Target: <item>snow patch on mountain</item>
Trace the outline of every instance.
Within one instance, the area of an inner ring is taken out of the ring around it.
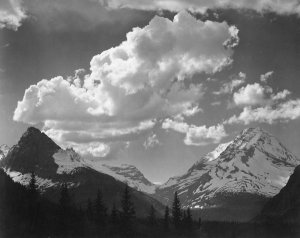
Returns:
[[[0,146],[0,162],[5,156],[6,158],[6,156],[8,153],[10,149],[7,145],[4,144]]]
[[[136,190],[151,194],[155,193],[155,192],[157,185],[155,185],[145,178],[143,174],[134,166],[133,165],[123,164],[120,166],[113,166],[94,161],[85,160],[86,164],[91,168],[99,172],[104,173],[111,176],[120,181],[126,183],[131,187],[136,189]]]
[[[61,149],[58,152],[53,155],[54,161],[58,166],[57,173],[59,174],[63,174],[65,173],[70,174],[78,168],[87,167],[86,163],[84,161],[80,156],[80,155],[75,152],[72,148],[69,148],[65,150]]]
[[[208,153],[205,157],[208,161],[212,161],[218,158],[220,155],[232,142],[231,141],[229,142],[220,144],[220,145],[216,147],[216,149],[212,150],[214,151]]]
[[[21,184],[25,186],[28,186],[31,179],[31,174],[29,173],[23,174],[19,172],[15,171],[12,171],[8,169],[4,171],[11,177],[13,181]],[[56,182],[54,182],[50,179],[48,179],[42,178],[36,175],[35,177],[36,179],[36,184],[41,192],[43,192],[49,188],[54,186],[58,186],[60,184]]]

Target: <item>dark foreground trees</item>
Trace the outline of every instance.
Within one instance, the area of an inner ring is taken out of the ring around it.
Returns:
[[[167,207],[165,212],[156,210],[154,206],[149,207],[148,214],[144,214],[144,218],[136,217],[134,205],[130,188],[125,185],[124,190],[119,199],[109,210],[106,206],[104,196],[100,190],[95,197],[90,199],[82,206],[76,207],[72,200],[73,197],[72,192],[67,183],[62,185],[59,192],[59,199],[58,203],[53,203],[44,198],[39,192],[36,180],[36,175],[32,173],[29,185],[26,187],[14,182],[0,169],[0,238],[21,237],[39,238],[48,237],[131,237],[176,237],[179,232],[172,223],[171,213]],[[179,231],[181,236],[183,231]]]

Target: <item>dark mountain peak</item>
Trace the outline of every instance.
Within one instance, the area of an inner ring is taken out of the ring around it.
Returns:
[[[56,165],[52,156],[61,148],[45,134],[38,129],[33,127],[29,127],[26,131],[21,137],[17,145],[13,146],[7,155],[5,159],[2,160],[2,166],[8,169],[18,171],[24,173],[29,173],[33,171],[38,172],[39,171],[47,174],[51,173],[56,172],[58,166]]]
[[[39,134],[42,132],[40,130],[34,127],[28,127],[25,133],[24,134],[28,133],[31,134]]]

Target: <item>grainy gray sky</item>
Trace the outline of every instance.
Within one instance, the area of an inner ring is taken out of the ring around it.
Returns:
[[[299,78],[300,74],[300,13],[297,1],[237,1],[187,1],[132,1],[120,0],[94,1],[64,0],[60,1],[8,0],[0,3],[0,144],[14,145],[29,125],[37,126],[63,147],[71,146],[85,157],[92,158],[115,164],[127,163],[136,165],[151,181],[162,182],[175,175],[183,173],[196,161],[220,143],[229,141],[240,131],[247,127],[260,126],[275,135],[295,154],[300,157],[299,140],[300,94]]]

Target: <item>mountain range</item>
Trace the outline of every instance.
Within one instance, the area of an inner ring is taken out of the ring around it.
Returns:
[[[79,203],[85,203],[87,199],[95,196],[97,189],[101,188],[105,193],[104,199],[110,206],[114,202],[118,204],[120,194],[126,183],[132,188],[133,198],[138,207],[138,213],[145,214],[150,205],[154,204],[156,209],[161,212],[163,208],[162,204],[171,205],[175,191],[177,191],[183,206],[192,208],[196,216],[200,215],[203,219],[236,220],[245,221],[251,219],[259,214],[264,205],[284,187],[295,168],[300,162],[298,158],[294,155],[273,136],[260,128],[249,128],[244,130],[232,141],[218,145],[216,149],[204,156],[199,156],[199,160],[183,175],[171,178],[164,184],[159,186],[153,184],[134,166],[130,165],[112,166],[103,164],[98,161],[88,160],[82,157],[71,148],[63,149],[56,144],[46,135],[35,128],[30,127],[23,135],[17,144],[10,149],[6,146],[0,146],[0,165],[14,181],[24,184],[28,184],[32,170],[36,173],[39,189],[48,197],[53,200],[58,200],[58,189],[62,183],[67,183],[74,195],[74,199]]]
[[[118,208],[121,202],[121,198],[126,184],[107,174],[98,171],[89,166],[73,149],[68,149],[64,150],[55,143],[45,134],[41,132],[36,128],[30,127],[22,136],[17,144],[10,149],[5,157],[0,161],[0,165],[11,178],[16,182],[26,185],[29,183],[31,172],[36,173],[36,179],[39,189],[46,197],[52,201],[58,201],[62,184],[67,184],[73,199],[75,203],[81,206],[86,206],[88,199],[95,199],[98,189],[102,190],[104,203],[110,208],[115,204]],[[145,216],[148,212],[152,204],[159,213],[163,211],[163,206],[153,198],[135,189],[130,188],[132,199],[136,207],[136,212],[138,216]]]

